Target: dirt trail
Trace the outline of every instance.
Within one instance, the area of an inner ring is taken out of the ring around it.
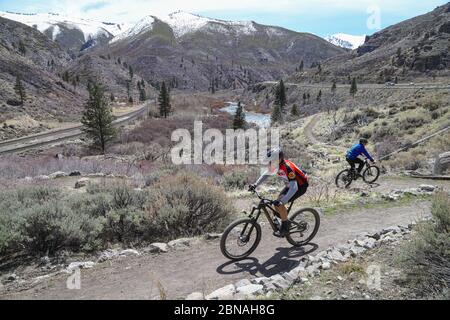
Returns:
[[[283,239],[274,238],[268,229],[264,228],[261,244],[249,259],[234,263],[230,262],[220,254],[218,241],[204,242],[182,251],[175,251],[167,254],[129,258],[104,263],[90,270],[82,270],[81,290],[68,290],[65,286],[67,276],[59,276],[30,290],[1,297],[7,299],[159,299],[158,282],[162,285],[169,299],[183,298],[191,292],[202,291],[209,293],[213,290],[241,279],[260,276],[270,276],[283,271],[288,271],[295,267],[302,256],[310,252],[324,249],[331,245],[342,243],[363,232],[375,231],[387,226],[408,223],[427,213],[429,205],[425,203],[417,203],[411,206],[381,210],[376,209],[337,215],[323,218],[322,225],[313,245],[309,245],[303,249],[294,249]]]
[[[307,139],[313,144],[323,144],[323,142],[318,140],[313,132],[314,128],[320,120],[321,114],[319,113],[313,116],[304,128],[304,133]]]
[[[41,283],[34,288],[1,296],[0,299],[132,299],[159,299],[158,282],[164,289],[169,299],[183,298],[190,293],[197,291],[208,293],[216,289],[244,278],[273,275],[277,273],[290,270],[296,266],[303,255],[345,242],[363,232],[376,231],[388,226],[409,223],[429,213],[430,202],[417,201],[410,205],[385,209],[365,209],[348,212],[341,212],[331,216],[322,216],[322,223],[318,234],[314,240],[314,244],[301,249],[292,248],[285,240],[273,237],[267,225],[263,227],[263,237],[258,249],[246,260],[234,263],[223,257],[219,248],[219,240],[209,241],[202,240],[188,248],[159,255],[148,255],[119,259],[96,265],[93,269],[82,270],[81,290],[66,290],[67,275],[60,275]],[[386,179],[377,189],[381,191],[414,186],[429,182],[425,180],[405,179]],[[449,189],[450,183],[442,181],[438,183],[432,182]]]

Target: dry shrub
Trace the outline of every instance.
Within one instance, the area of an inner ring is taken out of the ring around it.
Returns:
[[[339,195],[339,191],[334,187],[334,183],[332,180],[328,181],[318,178],[310,179],[310,185],[308,191],[306,195],[309,200],[316,206],[321,206],[329,204],[335,202]]]
[[[450,285],[450,196],[447,192],[439,192],[434,197],[432,204],[432,220],[421,223],[417,226],[417,234],[415,234],[411,242],[406,245],[401,258],[407,277],[411,284],[418,293],[425,296],[428,295],[433,297],[450,299],[450,293],[449,291]]]
[[[167,239],[171,239],[181,236],[196,236],[208,232],[213,232],[222,228],[229,222],[228,218],[231,211],[231,205],[229,200],[221,188],[214,185],[207,180],[191,174],[181,174],[176,176],[167,177],[159,183],[153,186],[150,204],[148,211],[153,222],[152,234],[158,238]]]
[[[415,170],[426,167],[426,158],[421,152],[414,150],[406,152],[402,152],[398,154],[391,160],[386,161],[386,165],[391,168],[395,169],[404,170]]]

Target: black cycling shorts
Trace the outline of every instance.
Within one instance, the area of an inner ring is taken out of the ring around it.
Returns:
[[[294,201],[300,197],[305,194],[309,186],[308,181],[300,186],[299,187],[298,191],[295,193],[289,201],[289,202],[293,202]],[[281,191],[279,199],[280,197],[280,199],[286,195],[288,193],[289,189],[290,188],[286,187]]]

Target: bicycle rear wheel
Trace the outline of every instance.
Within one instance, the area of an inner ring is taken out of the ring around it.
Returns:
[[[370,166],[364,171],[363,176],[363,178],[366,183],[371,184],[375,182],[376,182],[379,177],[380,173],[380,169],[376,166]]]
[[[262,233],[260,225],[255,220],[246,218],[245,219],[241,219],[234,222],[225,230],[222,236],[220,244],[221,251],[224,256],[231,260],[241,260],[247,258],[256,249],[260,242]]]
[[[337,187],[340,188],[348,188],[351,184],[353,180],[353,178],[351,170],[347,169],[342,171],[337,175],[335,182]]]
[[[294,246],[303,246],[309,243],[316,235],[319,229],[320,225],[320,216],[316,209],[309,208],[305,208],[296,212],[290,216],[290,234],[286,238],[288,242]]]

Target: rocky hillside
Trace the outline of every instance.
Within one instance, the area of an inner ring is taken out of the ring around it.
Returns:
[[[316,67],[296,74],[295,78],[300,81],[310,79],[318,81],[334,78],[346,83],[349,77],[357,77],[361,81],[383,83],[387,81],[402,80],[410,80],[419,78],[442,77],[449,77],[450,58],[448,54],[450,37],[450,2],[445,5],[438,7],[432,12],[410,19],[389,27],[367,37],[365,43],[357,49],[349,53],[332,58],[323,63],[320,72]]]
[[[182,12],[176,12],[164,18],[150,16],[145,18],[133,28],[113,39],[109,47],[102,49],[117,57],[126,57],[127,61],[149,81],[167,80],[174,87],[182,89],[210,89],[213,83],[215,89],[225,89],[239,87],[265,80],[277,79],[292,73],[300,64],[302,60],[306,66],[340,54],[345,53],[345,49],[337,47],[318,37],[311,34],[294,32],[283,28],[262,25],[254,22],[233,22],[206,18]]]
[[[113,93],[116,101],[128,101],[127,83],[130,79],[129,69],[117,63],[109,57],[90,52],[84,54],[74,60],[58,43],[36,29],[21,23],[0,17],[0,140],[18,137],[22,135],[38,132],[58,125],[62,122],[78,122],[85,102],[87,98],[87,84],[89,80],[96,79],[102,83],[108,94]],[[137,83],[143,79],[135,72],[130,88],[130,95],[135,102],[139,102],[139,93]],[[21,78],[26,96],[23,107],[15,88],[17,76]],[[147,97],[154,97],[154,91],[148,84],[145,89]]]
[[[78,110],[82,104],[83,94],[61,79],[57,75],[69,65],[70,58],[65,51],[39,31],[20,23],[0,18],[0,95],[1,121],[20,116],[30,116],[36,120],[44,119],[63,120],[70,120],[69,115]],[[14,90],[17,76],[21,76],[27,97],[24,106],[20,106],[18,97]]]
[[[65,50],[75,57],[79,52],[96,45],[102,45],[107,43],[115,36],[123,32],[127,27],[123,24],[109,23],[71,17],[51,13],[47,14],[26,14],[6,12],[0,12],[0,17],[19,22],[27,25],[38,30],[57,43]]]

